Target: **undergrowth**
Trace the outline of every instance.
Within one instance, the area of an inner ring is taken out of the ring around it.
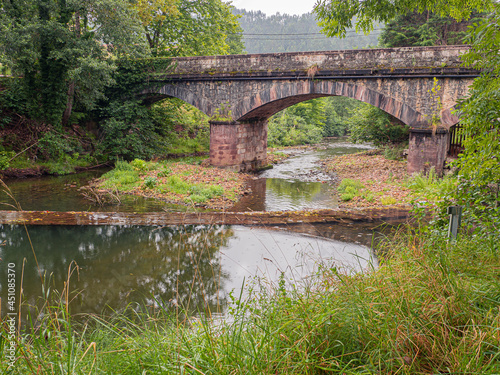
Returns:
[[[126,193],[132,192],[177,203],[194,204],[205,204],[215,199],[223,199],[234,202],[238,197],[238,175],[232,172],[199,166],[202,160],[198,157],[189,157],[174,161],[148,162],[137,158],[131,162],[117,161],[114,169],[103,175],[97,183],[97,188]]]

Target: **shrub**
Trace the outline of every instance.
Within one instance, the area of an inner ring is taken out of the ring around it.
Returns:
[[[131,163],[130,161],[130,165],[137,170],[142,172],[147,171],[148,167],[147,162],[141,159],[134,159]]]

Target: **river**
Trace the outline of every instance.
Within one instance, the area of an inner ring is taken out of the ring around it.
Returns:
[[[55,295],[63,289],[71,269],[72,312],[100,313],[107,308],[120,309],[131,303],[152,306],[181,306],[191,312],[203,311],[222,312],[226,305],[230,292],[238,296],[243,284],[250,284],[257,288],[275,286],[282,277],[288,287],[294,287],[310,281],[320,267],[334,267],[345,272],[362,272],[378,265],[370,246],[389,230],[390,226],[322,224],[312,225],[302,224],[276,227],[212,226],[168,226],[164,227],[132,226],[39,226],[27,227],[2,225],[0,234],[3,244],[0,248],[0,274],[6,275],[7,263],[15,263],[17,275],[23,274],[23,300],[31,305],[39,304],[42,293]],[[252,183],[254,193],[240,201],[232,210],[291,210],[336,207],[338,201],[332,196],[331,176],[325,175],[318,168],[321,159],[336,154],[355,152],[369,147],[349,144],[342,140],[335,140],[317,150],[295,151],[295,155],[283,163],[256,176]],[[134,197],[119,206],[95,207],[85,200],[78,189],[104,171],[95,171],[78,175],[9,181],[8,185],[13,195],[25,210],[79,211],[88,210],[150,212],[183,208]],[[0,280],[0,295],[4,296],[6,292],[5,280]],[[4,192],[3,203],[13,203]]]

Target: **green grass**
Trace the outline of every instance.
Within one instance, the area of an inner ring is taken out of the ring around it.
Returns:
[[[172,161],[166,161],[158,163],[152,162],[148,162],[138,159],[131,162],[118,161],[112,171],[108,172],[101,177],[101,187],[105,189],[111,189],[115,191],[129,192],[139,187],[150,192],[164,194],[187,195],[187,197],[183,198],[183,202],[189,204],[202,204],[225,194],[228,199],[236,199],[236,193],[231,191],[224,192],[223,188],[216,183],[220,180],[217,176],[214,180],[214,184],[191,183],[182,178],[182,176],[190,176],[192,172],[185,171],[178,175],[172,175],[173,171],[169,167]],[[184,159],[180,162],[190,164],[196,163],[203,159],[189,157]],[[157,177],[147,176],[147,172],[158,170]],[[141,176],[146,176],[141,183]]]
[[[415,174],[406,181],[406,186],[412,190],[412,192],[420,197],[430,201],[434,201],[439,198],[456,190],[458,185],[458,179],[454,176],[444,176],[443,178],[439,178],[436,174],[434,168],[432,168],[427,175],[419,174]]]
[[[112,170],[101,176],[101,180],[103,181],[101,186],[106,189],[117,189],[121,191],[129,191],[137,187],[140,183],[140,175],[138,171],[134,170],[127,170],[120,168],[116,168]]]
[[[286,290],[283,279],[271,289],[255,289],[247,300],[234,297],[228,320],[213,322],[208,315],[189,319],[182,310],[157,309],[153,313],[131,306],[129,310],[106,317],[89,316],[76,322],[68,311],[67,295],[56,296],[57,303],[46,303],[40,314],[32,316],[31,327],[20,336],[15,367],[7,371],[4,350],[0,351],[0,372],[8,374],[45,373],[56,374],[320,374],[331,373],[354,374],[396,374],[449,373],[486,374],[500,373],[500,251],[498,234],[479,238],[464,236],[452,243],[418,229],[416,233],[402,232],[379,248],[381,267],[363,274],[345,274],[332,265],[325,264],[304,290]]]
[[[361,191],[365,186],[359,181],[347,178],[342,180],[337,189],[340,194],[341,199],[344,201],[350,201],[356,196],[360,195]]]
[[[195,138],[184,138],[176,137],[171,139],[169,146],[166,153],[172,154],[176,154],[180,155],[187,154],[202,152],[209,152],[209,138],[205,136],[199,136]]]

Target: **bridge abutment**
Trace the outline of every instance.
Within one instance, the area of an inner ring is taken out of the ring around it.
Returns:
[[[436,173],[441,177],[443,173],[444,164],[446,157],[449,138],[449,133],[447,129],[439,128],[434,131],[431,129],[410,129],[409,148],[407,162],[408,173],[411,174],[418,172],[423,173],[428,173],[433,166]]]
[[[218,121],[210,121],[210,164],[219,167],[229,168],[236,171],[246,172],[258,169],[266,165],[267,161],[267,121],[261,121],[245,123]]]

